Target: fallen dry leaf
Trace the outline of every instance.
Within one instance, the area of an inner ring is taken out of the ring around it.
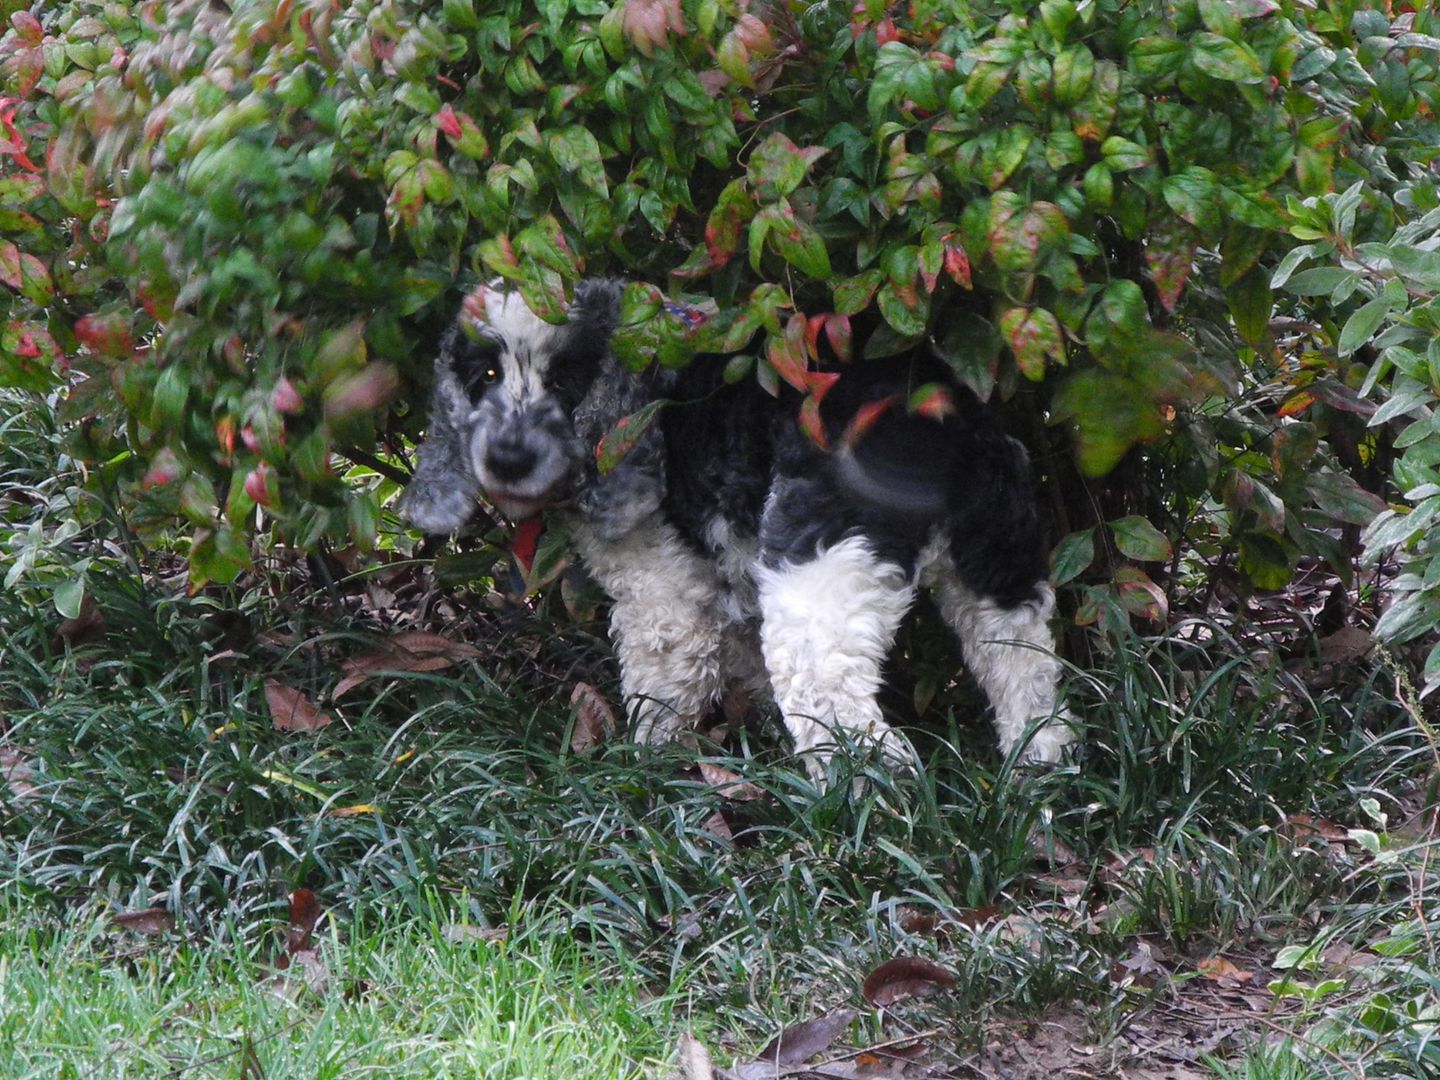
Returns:
[[[285,943],[285,953],[292,956],[310,948],[314,929],[322,913],[318,898],[314,892],[307,888],[300,888],[291,893],[289,904],[289,921]],[[282,962],[276,966],[285,967]]]
[[[614,710],[597,689],[586,682],[577,682],[573,688],[569,703],[576,712],[576,721],[571,740],[571,749],[576,753],[582,752],[613,738],[618,730]]]
[[[1154,986],[1160,979],[1168,977],[1169,973],[1156,955],[1155,949],[1150,943],[1138,940],[1133,943],[1131,955],[1117,962],[1111,969],[1110,978],[1112,982],[1121,985],[1132,984],[1148,987]]]
[[[309,731],[326,727],[334,721],[328,713],[323,713],[301,692],[270,678],[265,684],[265,696],[274,729],[281,731]]]
[[[38,790],[34,782],[35,772],[30,759],[22,750],[10,744],[0,742],[0,779],[9,790],[10,794],[9,800],[18,803],[32,800],[38,796]]]
[[[125,930],[144,936],[155,936],[170,932],[174,927],[174,917],[164,908],[154,907],[152,908],[118,913],[112,916],[113,923]]]
[[[757,1056],[755,1064],[765,1065],[788,1066],[800,1064],[824,1052],[850,1025],[857,1014],[855,1010],[842,1007],[820,1017],[783,1029]]]
[[[1375,646],[1375,641],[1370,633],[1358,627],[1345,626],[1319,641],[1319,649],[1322,659],[1333,664],[1351,664],[1363,659],[1372,652]]]
[[[1349,831],[1335,822],[1303,812],[1288,814],[1277,830],[1280,834],[1302,844],[1314,839],[1319,839],[1329,843],[1344,844],[1350,840]]]
[[[327,967],[315,949],[302,949],[285,957],[286,963],[278,972],[269,979],[268,986],[271,991],[288,1000],[295,1001],[306,988],[318,996],[324,997],[329,990],[330,974]]]
[[[944,967],[932,961],[917,957],[897,957],[882,964],[868,975],[861,988],[862,997],[874,1007],[883,1008],[901,1000],[930,996],[954,984],[954,976]]]
[[[1241,969],[1224,957],[1219,955],[1200,961],[1196,969],[1205,978],[1226,985],[1237,985],[1252,982],[1254,972]]]
[[[407,631],[388,639],[375,651],[344,661],[340,668],[346,674],[331,694],[331,700],[336,701],[377,672],[429,672],[443,669],[460,660],[477,658],[483,655],[482,651],[467,644],[452,641],[438,634],[424,631]]]
[[[765,797],[767,793],[764,789],[753,783],[744,780],[739,774],[718,765],[702,760],[697,765],[705,782],[713,787],[720,796],[736,801],[751,801]]]
[[[702,830],[710,833],[723,842],[733,844],[734,840],[733,833],[725,818],[721,812],[717,811],[710,815],[702,825]]]

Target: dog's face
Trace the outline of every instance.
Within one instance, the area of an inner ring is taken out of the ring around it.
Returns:
[[[449,383],[451,419],[461,434],[464,461],[491,502],[506,514],[519,520],[571,495],[580,477],[587,452],[574,431],[573,414],[600,372],[605,352],[605,338],[586,332],[586,320],[577,319],[558,327],[536,318],[517,293],[503,293],[485,287],[443,341],[436,376]]]
[[[500,511],[519,521],[555,504],[583,499],[588,513],[595,498],[596,479],[592,453],[599,438],[644,396],[640,381],[618,363],[608,349],[618,307],[618,284],[592,280],[578,285],[566,324],[552,325],[535,316],[519,294],[485,286],[467,301],[459,319],[443,339],[435,368],[436,381],[428,436],[401,510],[429,532],[457,529],[472,510],[477,488]]]

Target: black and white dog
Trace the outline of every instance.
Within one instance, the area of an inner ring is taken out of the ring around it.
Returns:
[[[441,345],[427,439],[400,510],[427,533],[450,533],[471,519],[479,495],[517,521],[549,508],[561,516],[587,569],[613,600],[611,631],[622,670],[623,693],[640,743],[664,743],[697,724],[729,685],[773,694],[795,743],[818,777],[838,740],[875,744],[899,764],[907,757],[876,702],[884,662],[902,618],[923,585],[959,637],[965,658],[992,703],[1002,752],[1022,742],[1025,761],[1054,762],[1072,738],[1069,716],[1055,704],[1059,669],[1048,624],[1053,605],[1025,450],[997,429],[982,404],[925,355],[851,364],[824,398],[823,422],[838,452],[824,452],[795,423],[795,403],[769,395],[751,379],[727,386],[717,357],[700,356],[685,370],[630,371],[609,349],[622,286],[608,280],[579,284],[566,324],[550,325],[532,313],[517,293],[482,287]],[[941,423],[887,408],[860,438],[844,439],[848,424],[867,406],[936,379],[947,383],[956,410]],[[620,420],[659,398],[670,402],[619,465],[603,475],[596,465],[596,445]]]

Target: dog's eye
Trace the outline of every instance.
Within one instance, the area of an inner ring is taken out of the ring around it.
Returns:
[[[487,367],[482,371],[480,380],[485,386],[493,385],[501,380],[501,375],[498,369],[493,367]]]

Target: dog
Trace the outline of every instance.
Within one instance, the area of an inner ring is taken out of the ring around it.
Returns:
[[[926,351],[843,366],[820,411],[831,452],[796,424],[797,401],[771,395],[753,378],[731,383],[722,376],[726,358],[700,355],[686,369],[631,371],[608,347],[618,321],[621,282],[593,279],[577,284],[565,324],[546,323],[499,283],[478,289],[439,346],[428,430],[399,511],[428,534],[449,534],[469,522],[481,498],[517,522],[545,511],[560,518],[588,572],[611,597],[610,631],[619,659],[624,699],[638,743],[664,743],[695,727],[730,687],[769,693],[813,775],[821,780],[837,744],[873,746],[898,766],[908,761],[904,743],[883,719],[878,699],[883,666],[903,617],[922,588],[930,591],[992,706],[1000,750],[1027,763],[1055,763],[1073,738],[1071,717],[1056,701],[1060,669],[1048,623],[1055,607],[1026,451],[999,430],[987,408]],[[618,464],[602,473],[596,446],[622,420],[661,400],[666,403]],[[939,422],[890,405],[922,382],[941,382],[952,408]]]

